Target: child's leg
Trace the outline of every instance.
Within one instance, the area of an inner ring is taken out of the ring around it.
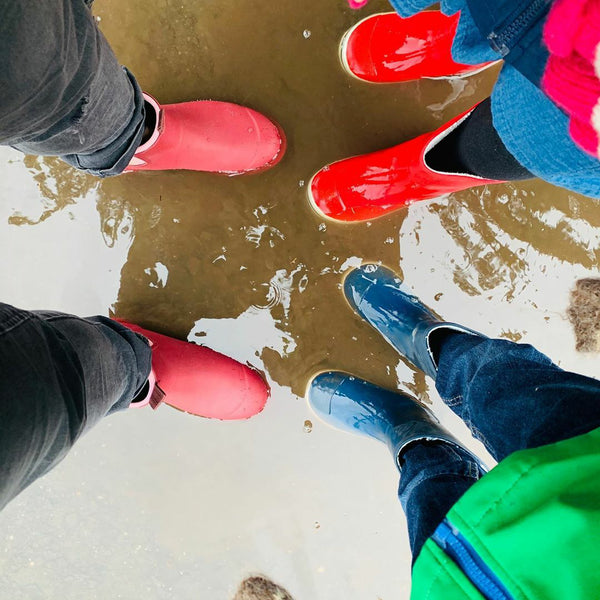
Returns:
[[[450,509],[471,486],[482,477],[483,472],[479,464],[469,452],[462,448],[446,443],[438,443],[418,442],[408,447],[402,454],[402,468],[398,494],[407,519],[409,538],[414,563],[424,543],[433,533]]]
[[[564,371],[552,363],[550,359],[531,346],[498,339],[491,339],[462,333],[450,332],[441,343],[436,386],[442,398],[470,427],[475,436],[481,440],[497,460],[501,460],[512,452],[555,442],[588,432],[600,426],[600,381],[577,374]]]
[[[486,178],[507,181],[523,180],[535,177],[520,164],[506,148],[493,125],[491,109],[491,101],[488,97],[474,109],[467,119],[429,151],[427,155],[427,163],[433,170],[455,173],[464,173]]]

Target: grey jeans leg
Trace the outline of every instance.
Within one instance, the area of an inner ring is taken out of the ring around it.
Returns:
[[[64,457],[79,437],[106,415],[126,408],[145,384],[151,369],[151,351],[145,339],[106,317],[81,318],[56,312],[30,312],[0,303],[0,509],[33,481],[47,472]]]
[[[126,167],[142,139],[145,115],[142,92],[133,76],[120,66],[108,43],[100,31],[85,0],[0,0],[0,90],[0,144],[12,146],[26,153],[58,156],[77,168],[98,176],[118,175]]]

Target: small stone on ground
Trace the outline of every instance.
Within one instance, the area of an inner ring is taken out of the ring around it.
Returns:
[[[242,581],[233,600],[294,600],[290,594],[283,588],[263,576],[252,576]]]
[[[567,313],[570,321],[573,326],[576,338],[576,350],[583,352],[600,352],[600,278],[585,278],[577,281],[575,289],[571,293],[571,299]]]

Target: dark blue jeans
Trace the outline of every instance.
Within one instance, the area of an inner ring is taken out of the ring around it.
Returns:
[[[476,438],[482,441],[492,456],[498,461],[518,450],[537,447],[573,437],[600,427],[600,381],[565,371],[553,364],[550,359],[531,346],[459,333],[448,335],[441,347],[438,359],[439,368],[435,386],[443,400],[469,427]],[[403,464],[398,496],[407,515],[413,562],[427,538],[431,535],[453,505],[483,474],[471,454],[444,444],[417,444],[408,448],[403,455]]]
[[[0,303],[0,460],[0,509],[33,481],[47,472],[64,457],[79,437],[106,415],[126,408],[145,385],[151,368],[151,351],[145,339],[116,322],[101,316],[84,319],[56,312],[25,311]]]

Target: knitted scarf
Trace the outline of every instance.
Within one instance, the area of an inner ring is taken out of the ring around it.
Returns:
[[[600,157],[600,0],[557,0],[550,11],[544,30],[544,40],[550,53],[542,83],[544,90],[551,99],[568,114],[570,120],[569,131],[571,136],[580,147],[591,154]]]

